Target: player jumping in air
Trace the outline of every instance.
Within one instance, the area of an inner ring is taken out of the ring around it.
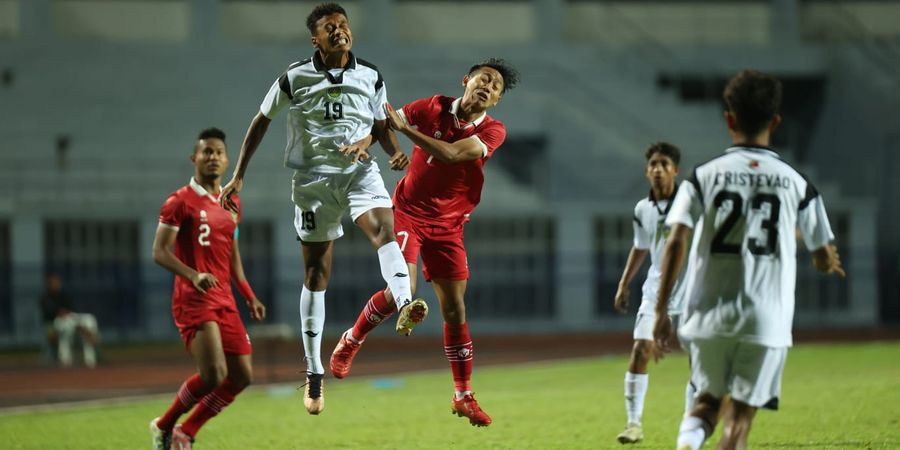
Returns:
[[[285,153],[285,166],[294,169],[292,199],[295,205],[295,226],[302,248],[305,272],[300,298],[301,334],[307,366],[304,403],[309,414],[319,414],[324,408],[323,380],[324,370],[320,354],[325,312],[324,299],[331,272],[334,241],[344,235],[340,220],[348,208],[352,219],[363,231],[377,250],[382,276],[392,291],[396,293],[395,304],[401,311],[397,324],[397,331],[406,334],[426,316],[427,308],[423,300],[412,300],[409,274],[401,250],[394,237],[392,203],[377,166],[366,152],[374,135],[390,157],[391,169],[402,170],[409,164],[409,159],[399,148],[393,131],[388,127],[383,106],[387,101],[385,82],[377,68],[352,54],[353,38],[346,12],[340,5],[330,3],[316,6],[306,20],[315,52],[311,58],[292,64],[271,86],[249,128],[231,181],[223,188],[222,203],[228,205],[231,197],[242,189],[247,168],[273,117],[283,109],[288,108],[288,141]]]
[[[153,420],[150,425],[154,450],[189,450],[199,429],[230,403],[252,381],[251,344],[237,309],[231,287],[232,278],[241,294],[247,301],[251,317],[256,320],[264,320],[266,311],[264,305],[257,299],[245,277],[238,247],[238,224],[241,218],[239,198],[232,198],[233,210],[226,210],[219,205],[220,182],[228,163],[224,132],[211,128],[201,132],[191,157],[196,171],[189,184],[170,195],[162,207],[153,248],[153,257],[156,262],[176,275],[172,306],[173,317],[187,349],[194,359],[199,372],[184,381],[174,401],[164,415]],[[193,413],[181,425],[175,425],[178,418],[193,408]]]
[[[438,95],[415,101],[394,112],[389,106],[386,110],[391,127],[407,136],[415,145],[409,172],[399,183],[394,194],[396,236],[412,276],[412,288],[415,292],[418,259],[421,253],[424,280],[433,282],[444,321],[444,349],[452,370],[455,386],[451,407],[452,413],[467,417],[472,425],[487,426],[493,421],[479,406],[470,388],[473,349],[465,314],[464,296],[469,275],[463,238],[464,224],[480,200],[484,179],[483,166],[505,139],[505,125],[486,114],[487,110],[495,106],[504,94],[519,82],[518,71],[501,59],[490,59],[471,67],[462,80],[464,96],[457,98]],[[348,375],[354,358],[367,334],[395,311],[393,286],[389,286],[371,297],[361,312],[353,328],[343,334],[331,357],[330,366],[332,372],[338,379]]]
[[[614,308],[624,314],[627,310],[630,292],[628,287],[649,253],[651,258],[651,264],[642,289],[641,303],[638,311],[633,333],[634,343],[628,370],[625,376],[625,395],[628,420],[626,428],[616,437],[620,443],[637,443],[643,439],[641,422],[645,397],[648,387],[648,363],[653,354],[653,326],[655,322],[655,310],[661,258],[669,228],[665,223],[665,219],[677,191],[676,180],[681,151],[671,143],[659,142],[647,149],[645,175],[649,180],[651,188],[649,196],[639,201],[635,207],[633,223],[634,231],[634,242],[629,254],[615,298]],[[682,307],[683,283],[679,282],[668,308],[668,315],[672,317],[672,322],[676,323]],[[689,382],[686,388],[686,412],[691,409],[694,392]]]
[[[726,124],[733,143],[721,156],[696,167],[688,180],[682,183],[665,223],[673,227],[664,251],[653,334],[658,348],[666,352],[674,329],[666,312],[676,280],[688,253],[689,237],[693,232],[685,299],[687,303],[680,333],[691,343],[691,380],[698,393],[693,410],[682,419],[677,440],[678,450],[697,450],[714,431],[724,395],[731,397],[731,406],[724,411],[724,430],[717,449],[744,449],[757,408],[778,409],[782,373],[791,339],[796,273],[796,229],[812,253],[813,265],[822,273],[844,275],[837,249],[829,242],[834,238],[822,199],[812,184],[769,147],[770,136],[780,123],[781,83],[771,76],[754,71],[742,71],[730,80],[724,91]]]

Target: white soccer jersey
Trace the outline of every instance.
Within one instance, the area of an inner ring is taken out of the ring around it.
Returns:
[[[274,83],[260,106],[260,111],[271,120],[284,106],[289,106],[287,143],[284,162],[287,167],[314,173],[351,173],[361,166],[373,163],[371,159],[354,164],[337,150],[342,146],[354,143],[370,134],[375,120],[386,120],[383,107],[387,100],[386,89],[380,73],[375,66],[350,54],[348,64],[340,69],[327,69],[317,51],[312,58],[292,64]]]
[[[806,178],[778,157],[777,153],[766,148],[735,146],[726,150],[725,154],[696,167],[691,178],[682,183],[666,221],[670,226],[679,223],[694,228],[694,234],[689,259],[692,268],[688,276],[686,296],[686,318],[681,331],[686,338],[736,337],[743,341],[773,347],[787,347],[792,345],[791,327],[793,318],[796,275],[796,244],[795,231],[798,227],[808,249],[813,250],[825,246],[833,237],[822,199]]]
[[[642,300],[638,314],[655,314],[655,309],[657,302],[657,296],[661,271],[661,260],[665,243],[671,227],[665,223],[665,218],[671,207],[673,198],[677,192],[677,187],[669,199],[654,200],[652,190],[649,196],[639,201],[635,206],[633,223],[635,248],[650,251],[651,264],[642,288]],[[683,273],[673,291],[668,310],[670,314],[680,314],[682,309],[682,302],[684,290]]]

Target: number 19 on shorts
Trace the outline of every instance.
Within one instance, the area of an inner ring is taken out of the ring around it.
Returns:
[[[316,229],[315,215],[314,211],[303,211],[301,214],[302,224],[301,222],[301,226],[302,230],[311,231]]]

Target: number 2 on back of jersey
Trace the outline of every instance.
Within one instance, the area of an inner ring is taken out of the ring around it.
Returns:
[[[338,120],[343,118],[343,112],[341,103],[333,102],[325,102],[325,114],[324,118],[327,120]]]
[[[741,243],[727,243],[726,239],[743,214],[744,199],[739,193],[723,190],[717,194],[714,200],[714,207],[721,208],[727,200],[731,202],[731,209],[714,236],[711,246],[711,253],[721,253],[736,254],[740,253]],[[750,210],[762,210],[762,205],[767,202],[770,206],[769,217],[760,222],[761,228],[766,231],[767,236],[765,242],[761,246],[756,237],[747,239],[747,247],[752,254],[761,256],[775,254],[778,237],[778,222],[780,210],[780,201],[776,195],[760,193],[751,198]]]

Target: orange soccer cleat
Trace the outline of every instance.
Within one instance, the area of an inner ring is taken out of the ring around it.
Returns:
[[[460,417],[468,417],[471,425],[482,427],[490,425],[492,421],[491,417],[481,409],[473,394],[467,394],[458,400],[454,397],[451,403],[451,413],[455,414]]]
[[[341,379],[345,377],[349,374],[354,357],[361,347],[361,343],[356,343],[347,338],[351,330],[348,330],[343,333],[330,358],[330,369],[332,373],[336,378]]]

